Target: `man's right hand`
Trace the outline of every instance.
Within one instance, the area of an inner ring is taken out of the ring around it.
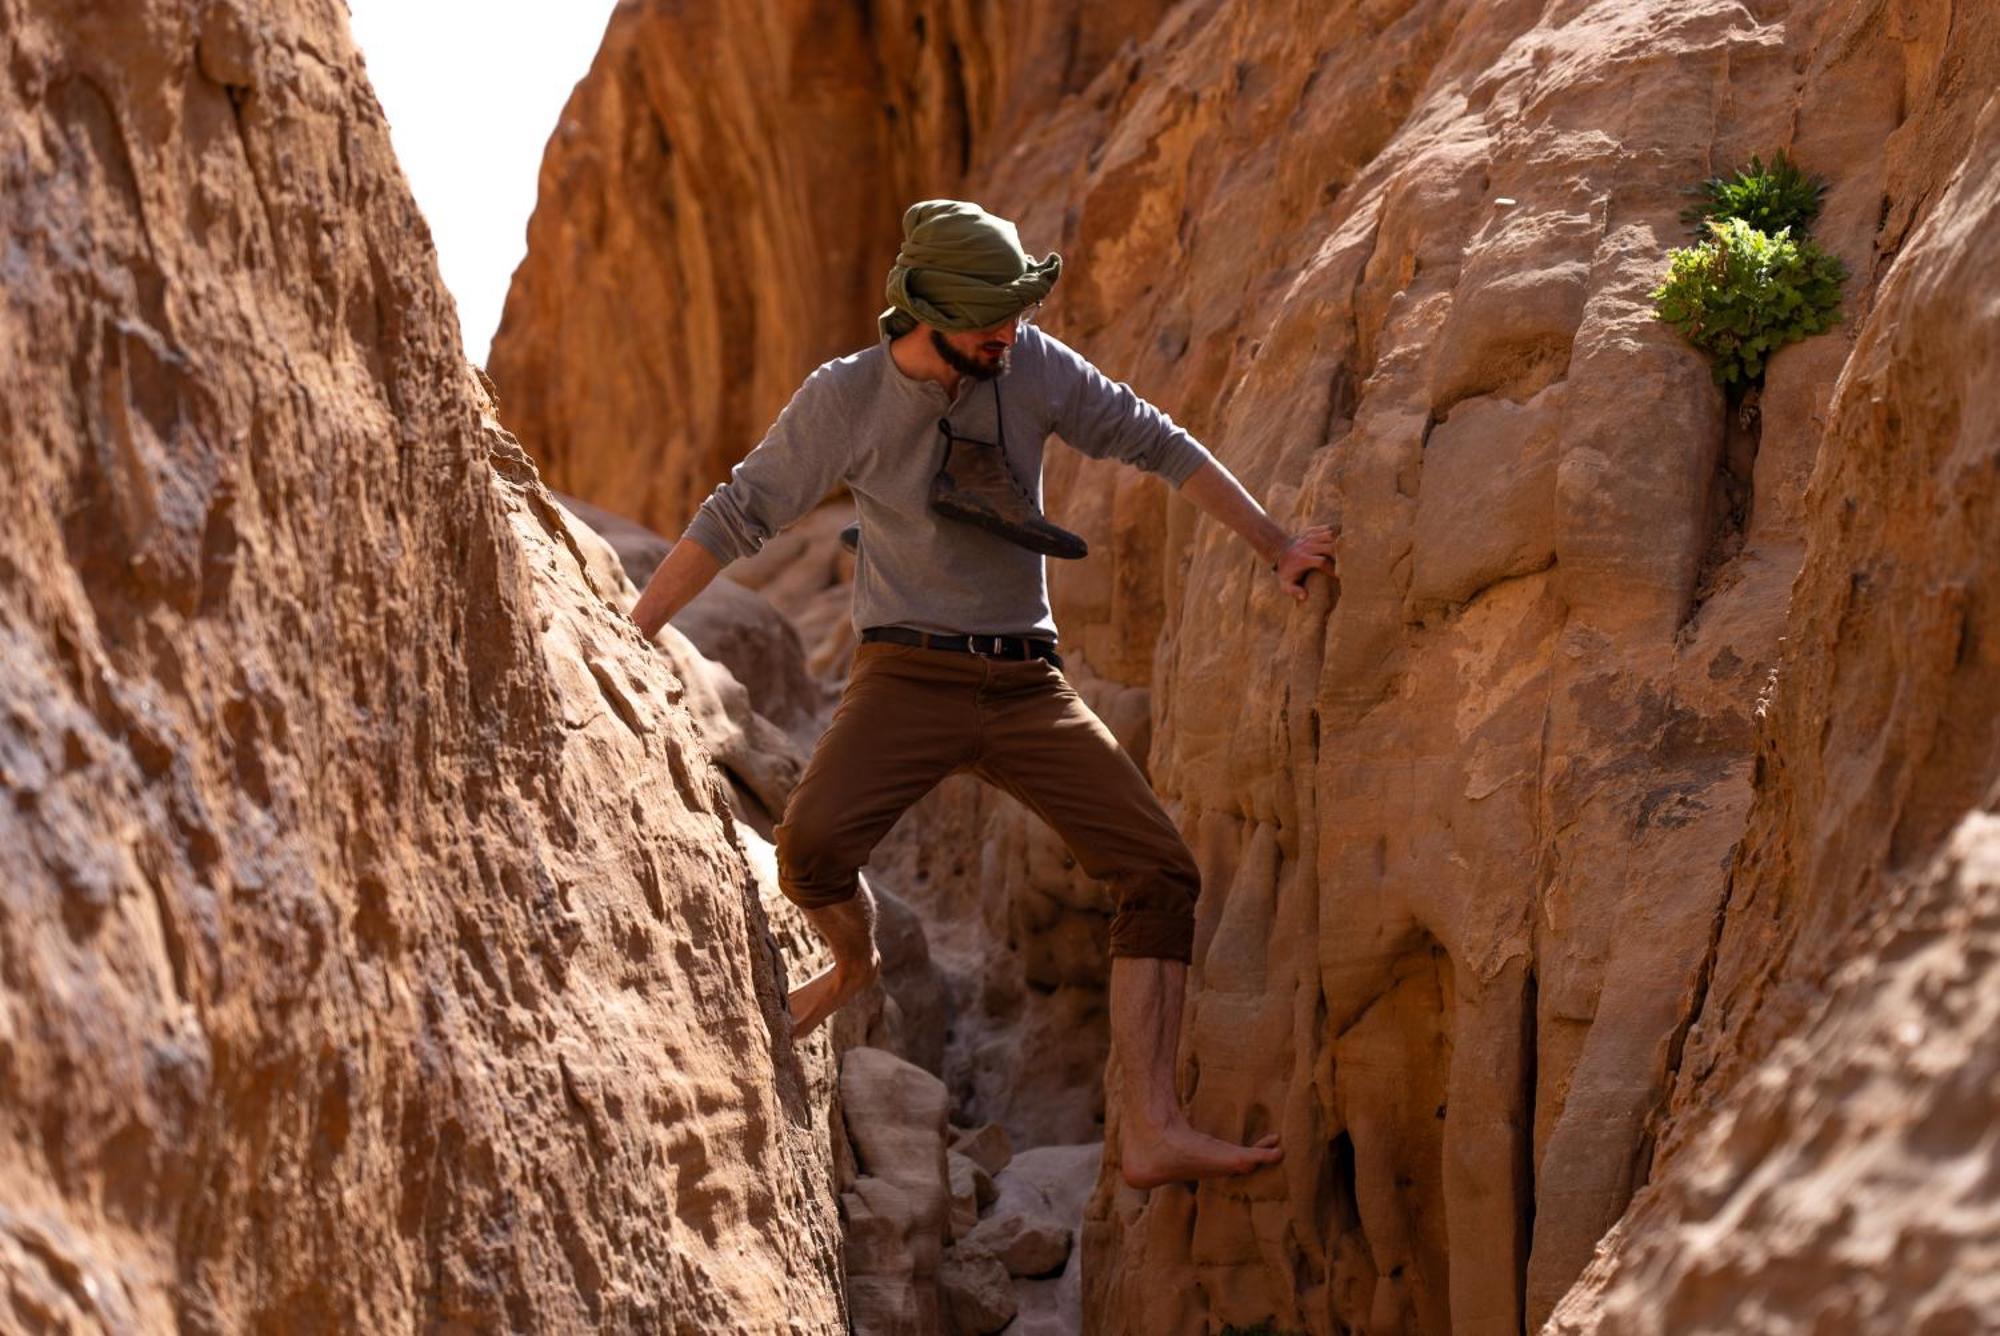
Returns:
[[[644,636],[650,641],[669,620],[698,595],[722,569],[722,565],[711,552],[691,539],[681,538],[656,568],[630,614]]]

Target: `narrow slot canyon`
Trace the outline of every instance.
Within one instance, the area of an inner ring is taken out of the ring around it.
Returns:
[[[2000,979],[2000,404],[2000,10],[1939,0],[1234,3],[622,2],[546,145],[535,210],[489,356],[474,366],[343,6],[327,0],[0,1],[0,465],[18,501],[0,530],[0,1119],[0,1327],[30,1331],[618,1331],[1333,1336],[1337,1333],[1979,1332],[2000,1325]],[[1144,1190],[1125,1183],[1108,985],[1113,893],[1025,802],[957,773],[911,807],[869,857],[880,977],[796,1044],[785,995],[831,957],[779,883],[778,828],[855,663],[855,499],[838,489],[646,637],[631,612],[662,558],[817,367],[868,346],[910,202],[978,200],[1064,264],[1037,324],[1191,431],[1286,530],[1336,526],[1339,559],[1294,602],[1246,544],[1165,479],[1050,441],[1039,496],[1091,555],[1046,565],[1067,680],[1147,777],[1202,872],[1174,1072],[1193,1124],[1232,1143],[1279,1137],[1278,1165]],[[1772,348],[1753,385],[1732,387],[1656,307],[1701,184],[1782,150],[1818,180],[1810,239],[1844,266],[1837,324]]]

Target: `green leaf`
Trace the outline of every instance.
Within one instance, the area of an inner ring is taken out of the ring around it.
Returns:
[[[1804,226],[1812,211],[1794,207],[1803,199],[1814,206],[1825,185],[1807,182],[1780,153],[1767,170],[1758,159],[1734,181],[1713,180],[1701,188],[1713,202],[1735,201],[1738,213],[1715,209],[1701,223],[1707,238],[1696,245],[1670,249],[1667,273],[1649,295],[1656,315],[1713,358],[1716,381],[1730,385],[1759,378],[1771,351],[1837,323],[1846,266],[1804,238]]]

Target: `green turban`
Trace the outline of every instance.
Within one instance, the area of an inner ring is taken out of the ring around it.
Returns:
[[[1023,250],[1015,224],[968,202],[929,199],[910,206],[903,218],[904,239],[884,291],[890,305],[877,320],[884,337],[896,338],[923,323],[951,332],[993,327],[1044,298],[1051,289],[1062,267],[1059,255],[1052,253],[1037,263]]]

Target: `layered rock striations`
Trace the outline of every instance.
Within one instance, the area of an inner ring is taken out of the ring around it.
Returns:
[[[839,1329],[839,1239],[825,1149],[826,1061],[792,1059],[755,876],[677,678],[587,582],[583,553],[466,366],[432,252],[336,4],[216,1],[80,6],[0,3],[0,267],[0,462],[14,500],[0,529],[0,791],[0,1265],[8,1330]]]
[[[1280,1330],[1514,1331],[1541,1326],[1648,1179],[1659,1177],[1560,1320],[1640,1331],[1867,1319],[1979,1323],[1995,1302],[1964,1280],[1982,1267],[1992,1082],[1976,1045],[1992,975],[1988,834],[1972,810],[1992,805],[1984,554],[1993,512],[1981,398],[1991,378],[1985,222],[2000,33],[1966,6],[1703,1],[1694,4],[1177,6],[1070,93],[972,146],[951,188],[1017,217],[1029,247],[1067,258],[1049,317],[1057,332],[1191,426],[1282,520],[1342,526],[1341,574],[1294,607],[1240,543],[1149,479],[1053,451],[1052,518],[1091,540],[1093,558],[1052,572],[1074,676],[1149,770],[1202,860],[1205,878],[1182,1078],[1199,1122],[1230,1136],[1285,1135],[1286,1164],[1251,1179],[1134,1194],[1104,1176],[1081,1241],[1091,1329],[1153,1333],[1272,1321]],[[1090,1139],[1101,1036],[1102,899],[1019,807],[954,780],[914,810],[877,856],[884,882],[918,908],[954,978],[953,1034],[942,1065],[960,1111],[1006,1122],[1021,1145]],[[1813,236],[1849,267],[1843,325],[1775,356],[1761,392],[1733,403],[1650,304],[1696,182],[1782,148],[1830,184]],[[825,518],[756,582],[823,626],[841,571]],[[872,338],[872,264],[828,349],[779,353],[768,413],[817,359]],[[647,509],[656,524],[714,482],[764,424],[693,442],[683,500]],[[1851,1146],[1886,1229],[1812,1212]],[[1963,1207],[1918,1228],[1928,1173]],[[1825,1113],[1858,1089],[1894,1116]],[[1902,1249],[1891,1281],[1858,1279],[1882,1249]],[[611,287],[627,264],[614,250],[582,265]],[[782,200],[807,174],[782,169],[757,187]],[[1748,1232],[1703,1262],[1719,1221]],[[808,656],[837,670],[837,630]],[[637,467],[610,445],[597,469]],[[579,118],[572,139],[613,139]]]

